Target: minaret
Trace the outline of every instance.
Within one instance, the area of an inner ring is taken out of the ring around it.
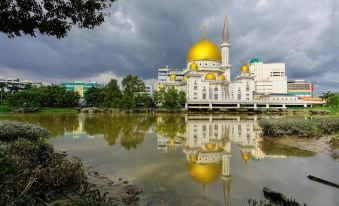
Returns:
[[[224,26],[223,24],[222,39],[221,47],[222,57],[222,67],[225,71],[225,76],[227,81],[230,82],[230,74],[231,66],[229,63],[229,50],[230,46],[229,39],[228,22],[227,18],[227,14],[225,11]]]

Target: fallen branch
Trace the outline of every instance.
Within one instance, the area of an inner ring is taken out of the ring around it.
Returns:
[[[326,185],[334,187],[339,188],[339,185],[335,183],[331,182],[328,181],[311,175],[306,176],[309,177],[307,178],[313,181],[320,182],[318,183],[326,184]]]

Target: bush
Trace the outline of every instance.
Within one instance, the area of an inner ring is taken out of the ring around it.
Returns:
[[[8,100],[9,105],[15,108],[38,108],[42,105],[40,104],[41,98],[40,94],[37,90],[33,89],[29,89],[31,90],[25,90],[19,91],[15,93],[9,95]]]
[[[0,121],[0,141],[2,141],[9,142],[14,141],[20,138],[29,140],[30,141],[36,141],[45,139],[45,140],[49,138],[50,136],[47,130],[44,129],[40,127],[36,126],[32,124],[20,122],[10,121]]]
[[[318,137],[322,135],[327,135],[339,132],[339,118],[323,118],[313,119],[291,118],[283,118],[281,119],[265,119],[259,120],[259,125],[261,126],[263,135],[269,137],[291,136],[304,137]]]
[[[48,144],[47,139],[49,136],[46,130],[30,124],[17,122],[3,121],[0,124],[0,177],[0,205],[35,205],[40,204],[46,201],[52,201],[60,198],[64,198],[66,194],[72,194],[79,190],[86,179],[85,170],[83,165],[80,160],[63,154],[55,153],[52,147]]]

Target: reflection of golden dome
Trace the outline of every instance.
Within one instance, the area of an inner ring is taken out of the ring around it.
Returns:
[[[219,74],[217,78],[219,80],[223,80],[221,81],[225,80],[225,76],[223,74]]]
[[[221,53],[218,47],[212,42],[204,38],[203,39],[196,42],[193,45],[188,52],[186,58],[186,62],[188,62],[200,60],[208,60],[221,62]]]
[[[197,161],[198,157],[198,155],[194,154],[190,154],[189,156],[190,162],[195,163]]]
[[[205,143],[205,147],[209,153],[210,152],[211,152],[215,149],[216,145],[212,143],[207,143],[206,145]]]
[[[225,147],[225,143],[219,143],[218,146],[219,149],[223,149]]]
[[[243,64],[240,69],[240,70],[242,73],[246,73],[249,72],[249,68],[247,64]]]
[[[173,138],[171,138],[168,142],[169,147],[175,147],[176,145],[176,140]]]
[[[194,60],[193,63],[190,64],[190,69],[193,70],[197,70],[198,69],[198,65]]]
[[[181,79],[184,81],[187,81],[188,77],[187,79],[187,76],[185,76]]]
[[[170,80],[173,81],[177,80],[176,79],[176,76],[173,72],[170,76]]]
[[[199,183],[204,184],[212,183],[213,182],[219,177],[221,170],[221,163],[204,164],[196,163],[187,163],[187,169],[189,174],[193,179]]]
[[[216,78],[214,74],[213,73],[209,73],[205,76],[205,80],[215,80]]]
[[[251,156],[250,152],[243,152],[242,151],[241,156],[244,161],[248,161],[251,157]]]

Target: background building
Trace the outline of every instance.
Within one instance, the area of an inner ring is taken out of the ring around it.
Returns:
[[[84,97],[84,95],[88,90],[88,89],[92,87],[96,87],[100,85],[96,82],[84,82],[76,81],[74,82],[62,82],[59,84],[63,86],[67,89],[65,90],[74,91],[78,93],[79,93],[80,97]]]
[[[314,87],[313,82],[309,82],[304,80],[297,80],[293,81],[289,81],[287,85],[288,87],[288,94],[296,96],[303,98],[312,98],[313,96],[314,91]]]
[[[42,82],[33,81],[29,80],[24,80],[22,81],[18,78],[9,78],[7,79],[0,79],[0,84],[3,84],[4,86],[4,90],[11,91],[16,91],[33,87],[39,87],[43,85]]]

